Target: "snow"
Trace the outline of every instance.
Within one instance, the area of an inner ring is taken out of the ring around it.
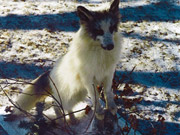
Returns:
[[[133,107],[129,109],[124,109],[123,105],[119,105],[120,111],[136,115],[139,120],[139,126],[138,131],[143,134],[147,134],[151,132],[153,127],[160,127],[161,125],[158,120],[160,115],[164,117],[166,126],[165,135],[180,134],[180,81],[180,13],[180,4],[179,0],[165,0],[158,4],[158,0],[123,0],[120,4],[120,11],[122,15],[122,21],[119,28],[124,36],[124,41],[123,50],[120,61],[118,64],[116,73],[121,79],[123,83],[119,87],[119,91],[123,90],[126,82],[130,86],[135,94],[130,96],[126,96],[127,99],[136,99],[141,97],[142,101],[138,103]],[[11,104],[3,93],[2,89],[7,92],[14,102],[17,97],[18,92],[22,92],[26,84],[23,82],[29,82],[45,71],[51,69],[54,63],[59,57],[64,55],[68,50],[69,45],[75,33],[79,28],[78,19],[75,13],[77,5],[83,5],[92,10],[101,10],[109,7],[109,2],[100,0],[81,1],[79,2],[52,0],[54,1],[42,0],[27,0],[26,2],[11,0],[0,0],[0,85],[2,88],[0,91],[0,126],[7,131],[8,135],[14,135],[13,133],[18,132],[17,134],[23,135],[25,130],[17,128],[17,123],[10,124],[3,121],[3,115],[5,115],[4,108]],[[123,123],[129,119],[121,113],[122,117],[119,121],[123,128]],[[131,113],[135,106],[138,112]],[[85,104],[79,106],[84,108]],[[133,73],[131,72],[134,67]],[[52,113],[50,111],[46,113]]]

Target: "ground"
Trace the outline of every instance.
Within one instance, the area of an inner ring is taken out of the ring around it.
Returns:
[[[119,29],[124,37],[123,51],[117,67],[116,76],[116,81],[118,84],[116,88],[117,97],[117,102],[119,109],[119,115],[126,121],[132,125],[131,119],[135,117],[137,120],[136,124],[138,132],[146,135],[151,134],[176,135],[180,134],[180,71],[180,12],[180,2],[177,0],[163,0],[159,1],[153,0],[144,0],[128,1],[124,0],[120,3],[121,23]],[[6,92],[14,102],[18,94],[22,92],[27,82],[29,82],[45,71],[51,69],[58,57],[63,56],[67,51],[73,36],[79,27],[78,18],[75,12],[77,5],[83,5],[92,10],[96,10],[108,8],[110,2],[105,2],[100,0],[72,1],[62,1],[32,0],[20,1],[16,0],[12,1],[0,0],[0,99],[1,115],[5,114],[4,108],[11,104],[4,92]],[[0,128],[7,130],[7,134],[12,135],[13,131],[8,129],[5,123],[1,124]],[[2,131],[5,135],[5,131]]]

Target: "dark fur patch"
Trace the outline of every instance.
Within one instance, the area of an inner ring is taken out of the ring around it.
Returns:
[[[49,75],[50,71],[48,71],[44,73],[40,76],[39,77],[37,81],[35,82],[34,86],[38,95],[39,92],[40,94],[45,93],[47,94],[47,92],[51,93],[52,92],[50,86]]]
[[[120,20],[120,16],[119,12],[118,14],[114,14],[111,12],[107,11],[103,11],[101,12],[91,12],[93,16],[93,19],[91,20],[80,20],[80,24],[84,26],[88,34],[95,40],[98,35],[102,35],[104,34],[102,30],[101,31],[100,22],[103,21],[111,20],[111,25],[109,29],[111,33],[116,32],[117,32],[118,28],[119,20]]]

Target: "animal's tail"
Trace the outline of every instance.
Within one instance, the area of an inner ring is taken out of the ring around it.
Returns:
[[[49,74],[50,72],[48,71],[41,75],[30,83],[27,87],[18,98],[15,104],[16,105],[13,111],[13,114],[16,115],[22,114],[22,111],[27,111],[35,107],[36,103],[40,101],[44,100],[44,98],[48,96],[48,95],[52,93],[49,83]]]

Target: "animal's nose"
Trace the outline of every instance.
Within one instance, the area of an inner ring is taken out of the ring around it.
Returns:
[[[107,46],[107,50],[112,50],[114,47],[114,45],[112,44],[108,44]]]

